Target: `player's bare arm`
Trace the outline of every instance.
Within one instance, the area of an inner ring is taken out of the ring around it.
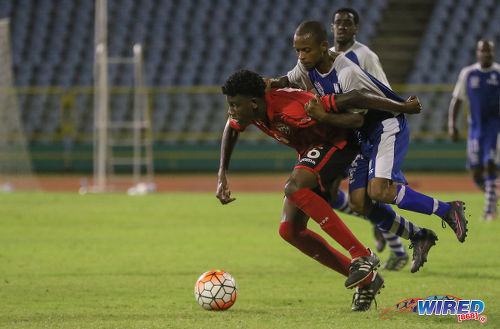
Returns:
[[[290,82],[287,76],[286,75],[279,78],[263,78],[266,83],[266,93],[271,91],[271,88],[276,88],[276,89],[289,87],[298,89],[302,89],[301,87],[296,84]]]
[[[376,94],[367,90],[353,90],[344,94],[335,95],[335,103],[339,109],[345,110],[353,108],[366,109],[375,109],[410,114],[416,114],[421,113],[422,107],[417,96],[411,96],[404,102],[399,102]]]
[[[458,116],[458,114],[462,104],[462,102],[459,98],[453,97],[450,103],[448,117],[448,132],[452,140],[452,141],[457,142],[459,139],[459,134],[458,129],[456,126],[456,120]]]
[[[397,111],[401,113],[412,114],[417,114],[421,112],[422,110],[422,106],[417,96],[410,96],[403,104],[403,105],[405,109],[404,111]]]
[[[232,153],[237,142],[239,136],[239,132],[232,128],[228,118],[223,134],[221,141],[221,147],[220,162],[218,174],[218,184],[216,193],[216,197],[219,199],[222,204],[227,204],[237,199],[231,197],[231,193],[227,179],[227,173]]]
[[[268,88],[282,88],[291,87],[291,85],[287,76],[286,75],[278,78],[268,78],[264,79]],[[267,92],[267,87],[266,90]]]
[[[365,90],[352,90],[352,91],[342,94],[335,95],[335,104],[339,110],[343,110],[355,108],[367,109],[374,108],[378,109],[404,113],[419,113],[422,108],[417,96],[410,96],[406,102],[398,102]],[[312,118],[319,122],[327,123],[333,125],[341,127],[352,127],[347,125],[356,123],[346,121],[344,124],[341,117],[338,117],[338,114],[326,112],[322,106],[312,106],[306,109],[306,113]],[[354,117],[345,117],[346,120],[358,120]]]
[[[334,126],[344,128],[358,128],[362,126],[364,122],[364,118],[363,115],[356,113],[330,113],[325,110],[319,96],[316,95],[314,99],[313,97],[309,102],[304,105],[305,110],[307,115],[312,118],[321,123],[325,123]]]

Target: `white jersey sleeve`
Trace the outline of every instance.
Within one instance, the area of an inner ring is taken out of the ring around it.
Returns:
[[[315,91],[314,87],[311,82],[309,77],[308,72],[305,68],[300,62],[301,61],[297,61],[297,63],[295,67],[287,73],[287,77],[290,83],[295,85],[304,90],[311,91]]]
[[[379,95],[384,96],[383,92],[379,89],[367,75],[355,64],[343,55],[338,55],[334,63],[334,68],[337,72],[339,83],[344,93],[355,89],[362,90],[368,90],[373,92]]]
[[[460,72],[458,79],[453,92],[453,97],[458,99],[462,101],[466,100],[466,84],[467,76],[470,70],[470,66],[463,68]]]
[[[334,63],[334,67],[337,72],[338,81],[343,93],[348,92],[352,90],[367,90],[381,96],[385,96],[383,93],[363,71],[360,67],[347,58],[344,54],[337,56],[337,57]],[[367,110],[353,109],[348,112],[361,113],[366,113]]]
[[[356,40],[351,47],[344,52],[347,53],[351,51],[355,54],[361,68],[369,73],[385,85],[390,88],[390,84],[389,83],[378,56],[370,48],[363,44],[357,41]],[[330,50],[335,51],[335,47],[331,47]]]
[[[372,75],[382,83],[390,88],[390,85],[377,55],[374,52],[370,51],[363,56],[358,56],[360,59],[360,66],[366,71]]]

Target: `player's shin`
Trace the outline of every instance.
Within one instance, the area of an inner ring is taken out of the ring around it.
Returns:
[[[350,259],[330,246],[324,238],[307,228],[305,223],[298,223],[285,221],[280,223],[279,233],[282,238],[308,256],[314,259],[320,263],[336,271],[345,276],[348,276],[349,272]]]
[[[292,194],[287,196],[288,200],[317,222],[323,230],[333,238],[349,252],[352,258],[370,255],[370,252],[359,241],[342,221],[335,213],[330,206],[325,200],[308,188],[301,188]]]
[[[494,220],[498,215],[497,205],[498,199],[498,176],[493,175],[485,177],[485,205],[483,217],[484,220]]]
[[[351,209],[349,205],[349,199],[348,194],[339,189],[338,191],[337,189],[337,197],[336,201],[330,203],[330,206],[334,209],[347,214],[358,216],[364,218],[364,217],[358,214]]]
[[[401,185],[397,185],[397,194],[395,199],[391,202],[399,207],[399,208],[407,210],[425,214],[435,214],[440,217],[444,216],[449,212],[450,208],[449,204],[423,194],[416,191],[407,186]]]
[[[421,230],[421,228],[397,214],[389,205],[380,202],[376,202],[373,207],[368,217],[372,223],[377,224],[380,228],[384,230],[389,231],[405,239],[410,239],[415,234]]]

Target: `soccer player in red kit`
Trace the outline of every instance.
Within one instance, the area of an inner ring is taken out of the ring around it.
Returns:
[[[338,177],[342,175],[359,151],[356,141],[350,128],[359,127],[363,124],[363,115],[355,113],[340,113],[345,108],[375,108],[380,107],[395,111],[402,111],[412,107],[419,107],[414,111],[419,112],[420,104],[413,102],[398,102],[372,94],[358,91],[339,95],[328,95],[320,98],[308,92],[290,88],[272,89],[270,93],[265,93],[266,84],[258,74],[247,70],[240,70],[232,75],[221,88],[229,105],[229,118],[224,131],[221,144],[221,154],[218,178],[217,197],[223,205],[233,201],[226,175],[229,166],[231,155],[240,134],[248,125],[253,124],[265,133],[282,143],[295,149],[300,156],[285,186],[285,194],[282,217],[279,233],[285,240],[312,258],[347,277],[345,285],[348,289],[358,286],[355,296],[356,302],[353,311],[364,311],[368,310],[375,296],[383,286],[384,280],[375,270],[379,263],[378,257],[362,245],[327,203],[330,198],[330,184]],[[307,228],[307,222],[310,217],[317,222],[323,230],[349,252],[352,260],[333,248],[319,235]],[[338,113],[335,128],[330,125],[319,123],[309,117],[306,113],[321,105],[328,112]]]

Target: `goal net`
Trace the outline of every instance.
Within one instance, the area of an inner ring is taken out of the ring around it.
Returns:
[[[31,161],[27,147],[27,143],[22,126],[17,96],[15,92],[10,40],[9,23],[9,19],[0,19],[0,192],[10,192],[16,190],[35,190],[39,189],[38,183],[33,173]]]

